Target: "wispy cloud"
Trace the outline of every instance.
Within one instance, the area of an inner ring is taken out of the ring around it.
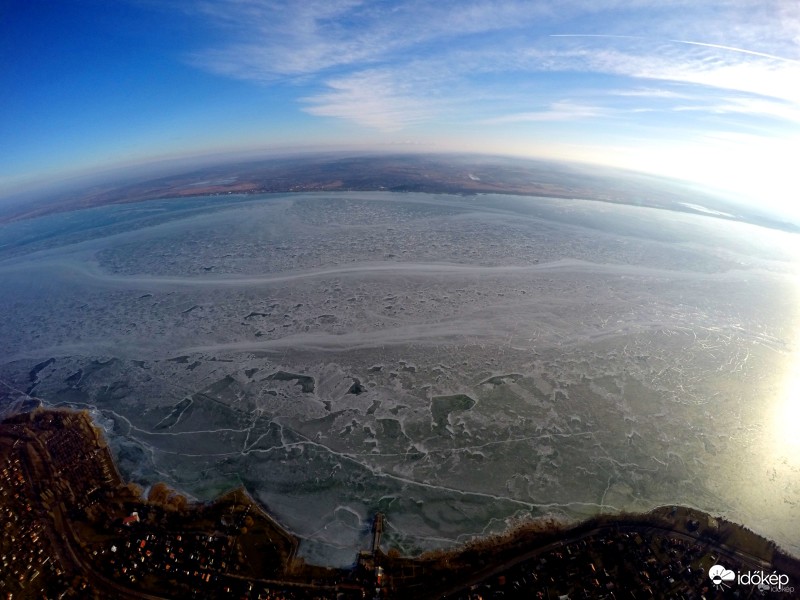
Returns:
[[[199,50],[190,56],[190,62],[219,74],[245,80],[272,81],[284,77],[315,73],[335,66],[379,59],[382,39],[374,34],[348,35],[349,29],[370,18],[361,9],[363,4],[357,0],[309,0],[291,4],[277,1],[237,0],[224,0],[220,2],[201,2],[197,9],[230,38],[229,42],[216,47]],[[347,19],[352,19],[352,26],[344,24]]]
[[[730,114],[758,116],[776,120],[790,122],[800,125],[800,106],[787,102],[754,97],[744,97],[732,98],[720,98],[716,103],[704,103],[676,105],[671,109],[680,112],[698,112],[718,114]]]
[[[670,40],[671,42],[728,51],[781,61],[800,65],[800,60],[779,56],[772,54],[725,45],[719,44],[707,43],[695,41],[679,40]]]
[[[442,41],[522,27],[551,9],[546,3],[538,5],[517,1],[498,3],[485,0],[460,1],[446,0],[435,3],[419,0],[403,2],[366,2],[362,0],[305,0],[301,3],[275,0],[220,0],[199,3],[198,8],[203,15],[229,35],[231,41],[218,47],[199,50],[189,58],[192,63],[223,75],[266,82],[281,77],[324,72],[334,67],[351,66],[360,68],[384,62],[392,62],[430,51],[429,44],[439,45]]]
[[[436,115],[437,109],[435,101],[427,101],[417,96],[408,83],[402,84],[398,82],[391,71],[369,70],[326,81],[326,90],[300,100],[306,105],[303,110],[315,116],[340,118],[384,131],[393,131],[428,120]]]
[[[612,113],[609,109],[600,107],[577,104],[567,101],[553,103],[545,110],[515,113],[484,119],[481,124],[498,124],[513,123],[536,122],[573,121],[601,117],[608,117]]]
[[[624,89],[610,90],[608,94],[625,97],[656,99],[683,99],[692,98],[693,96],[689,94],[666,89],[650,88],[633,88],[629,89]]]
[[[583,43],[552,50],[545,54],[545,59],[540,62],[536,54],[542,51],[532,48],[527,57],[532,69],[537,64],[543,64],[547,70],[608,74],[622,76],[639,80],[650,80],[674,83],[691,84],[709,89],[733,90],[771,98],[776,98],[800,104],[800,88],[793,83],[800,80],[800,63],[789,61],[750,56],[740,58],[729,52],[706,46],[684,51],[671,42],[651,43],[632,38],[624,44]]]
[[[752,50],[721,44],[705,42],[674,39],[669,39],[665,41],[677,44],[683,44],[733,52],[754,56],[792,63],[800,64],[800,60],[763,52]],[[653,38],[637,35],[595,34],[553,34],[549,37],[560,38],[592,38],[615,39],[640,40],[651,42],[658,42],[657,38]]]
[[[298,3],[275,0],[221,0],[199,2],[196,9],[227,41],[196,50],[189,58],[192,64],[224,76],[270,85],[277,80],[304,85],[305,91],[297,98],[303,111],[314,116],[337,118],[390,132],[447,116],[492,123],[563,121],[617,116],[623,108],[634,114],[670,110],[682,106],[708,107],[710,112],[768,116],[794,123],[800,96],[800,4],[770,0],[760,3],[675,1],[668,6],[645,1],[597,0],[538,1],[446,0],[434,3],[421,0],[370,2],[359,0],[307,0]],[[728,102],[731,92],[752,97],[749,101]],[[564,73],[560,88],[553,87],[554,73]]]

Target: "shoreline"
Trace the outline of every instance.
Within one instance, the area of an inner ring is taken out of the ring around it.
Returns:
[[[124,481],[115,465],[102,430],[85,410],[37,408],[5,419],[0,425],[0,459],[20,472],[11,482],[24,492],[12,500],[3,495],[2,509],[13,515],[20,501],[29,508],[21,520],[32,519],[30,526],[50,533],[49,555],[60,556],[61,573],[70,569],[96,587],[100,594],[112,591],[120,597],[152,598],[173,579],[158,570],[183,569],[174,549],[200,557],[191,544],[228,557],[216,566],[198,561],[193,572],[203,574],[199,581],[178,579],[178,590],[191,591],[197,584],[211,592],[242,586],[291,589],[298,599],[312,593],[328,597],[354,598],[375,587],[392,598],[458,597],[473,586],[507,586],[506,582],[515,572],[562,559],[565,551],[579,559],[594,556],[593,544],[641,544],[666,540],[686,554],[692,547],[694,564],[706,564],[717,559],[746,568],[782,572],[800,587],[800,561],[767,539],[741,525],[683,506],[662,506],[643,514],[598,515],[578,523],[565,523],[546,518],[522,522],[500,534],[476,538],[452,548],[424,552],[416,557],[402,556],[397,549],[382,550],[383,515],[375,515],[372,547],[361,551],[350,570],[307,563],[296,555],[301,539],[283,528],[265,508],[243,488],[234,489],[209,502],[194,502],[162,483],[152,485],[146,499],[140,486]],[[141,563],[153,562],[149,580],[132,579],[124,565],[141,555]],[[60,577],[55,570],[42,578],[57,586]],[[141,554],[150,543],[153,553]],[[564,579],[563,586],[575,585]]]

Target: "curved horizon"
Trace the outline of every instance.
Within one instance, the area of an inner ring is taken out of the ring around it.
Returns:
[[[0,165],[0,195],[35,204],[37,186],[69,186],[77,178],[157,174],[173,165],[255,153],[281,155],[303,152],[466,152],[597,164],[674,178],[716,189],[730,197],[800,220],[800,210],[791,199],[796,148],[800,146],[800,97],[794,84],[800,76],[800,8],[773,0],[764,5],[731,7],[726,2],[662,4],[647,3],[621,8],[614,3],[507,2],[500,6],[486,0],[432,4],[403,0],[373,5],[360,2],[309,3],[301,7],[266,0],[247,3],[221,0],[200,5],[137,3],[61,3],[59,11],[28,3],[13,3],[4,13],[0,51],[9,57],[0,75],[5,94],[0,146],[9,150]]]

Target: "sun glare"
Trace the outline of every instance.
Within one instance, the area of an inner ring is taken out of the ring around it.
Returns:
[[[779,389],[775,402],[773,414],[773,440],[774,456],[781,462],[794,469],[800,466],[800,328],[798,328],[792,343],[790,360],[788,362],[788,368],[783,377],[784,384]]]
[[[779,434],[778,441],[789,453],[795,459],[800,463],[800,356],[793,367],[793,375],[787,386],[777,413]]]

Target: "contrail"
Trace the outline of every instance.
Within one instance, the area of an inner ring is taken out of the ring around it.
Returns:
[[[548,37],[586,37],[609,38],[639,39],[648,39],[642,36],[626,35],[599,34],[552,34]]]
[[[685,40],[668,39],[667,42],[698,46],[719,49],[729,51],[772,59],[795,64],[800,64],[800,60],[780,56],[741,48],[725,45]],[[652,39],[641,36],[627,35],[597,34],[553,34],[549,37],[576,37],[599,38],[632,39],[638,39],[652,41]]]
[[[800,60],[792,59],[771,54],[755,51],[734,47],[724,45],[682,40],[668,40],[671,42],[706,47],[726,50],[745,54],[763,57],[772,59],[796,64],[800,64]]]

